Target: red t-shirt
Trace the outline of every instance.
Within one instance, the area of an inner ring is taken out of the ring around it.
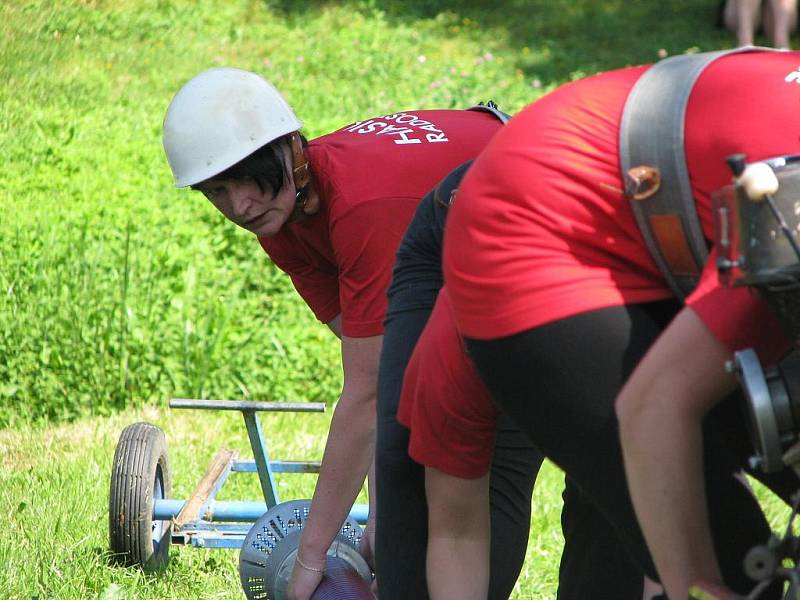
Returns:
[[[430,317],[416,345],[405,372],[397,419],[410,430],[409,455],[417,462],[454,476],[464,478],[478,478],[489,470],[493,453],[498,411],[465,351],[455,326],[446,286],[440,292]]]
[[[322,211],[302,222],[286,225],[272,238],[259,238],[261,245],[276,265],[289,274],[295,287],[319,320],[327,323],[341,313],[343,334],[352,337],[367,337],[382,334],[386,300],[385,293],[389,283],[396,250],[419,201],[449,171],[478,154],[501,125],[498,119],[484,112],[457,110],[437,110],[398,113],[358,122],[311,141],[306,150],[322,202]]]
[[[620,117],[629,91],[647,66],[602,73],[564,86],[526,108],[495,137],[466,175],[449,218],[444,247],[444,269],[459,329],[467,336],[482,339],[503,337],[588,310],[667,298],[672,295],[645,245],[622,190],[618,151]],[[685,149],[694,198],[706,238],[714,239],[709,194],[730,182],[731,175],[723,159],[734,152],[746,152],[749,161],[800,152],[800,88],[798,84],[800,52],[772,53],[753,52],[721,58],[705,69],[690,95],[685,122]],[[788,347],[776,319],[749,289],[720,287],[711,257],[698,288],[686,302],[730,350],[752,345],[767,362],[775,359]]]

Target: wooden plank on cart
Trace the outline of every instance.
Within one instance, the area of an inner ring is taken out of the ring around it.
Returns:
[[[207,503],[211,495],[216,492],[230,471],[232,466],[238,455],[237,451],[222,448],[216,455],[203,477],[174,520],[174,524],[179,528],[185,525],[199,520],[201,510]]]

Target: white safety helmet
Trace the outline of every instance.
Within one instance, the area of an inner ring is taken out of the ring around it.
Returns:
[[[178,188],[193,185],[218,174],[237,163],[264,145],[301,128],[302,124],[277,90],[258,74],[234,68],[214,68],[201,73],[190,80],[179,90],[168,107],[163,124],[163,145]]]

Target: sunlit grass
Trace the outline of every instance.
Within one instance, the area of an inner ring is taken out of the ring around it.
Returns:
[[[0,404],[0,426],[29,421],[72,419],[83,414],[106,414],[126,406],[162,400],[171,395],[330,400],[341,381],[335,341],[318,330],[286,280],[269,263],[250,236],[227,223],[194,193],[174,191],[160,144],[161,119],[172,95],[191,75],[211,66],[233,65],[261,72],[279,87],[304,121],[306,134],[312,137],[367,115],[414,107],[464,107],[491,98],[512,113],[557,84],[596,70],[652,61],[661,47],[671,52],[718,47],[732,40],[713,28],[713,9],[688,0],[664,3],[608,1],[516,0],[497,7],[470,1],[399,0],[194,2],[190,0],[77,0],[55,3],[44,0],[11,0],[0,5],[0,163]]]
[[[235,552],[174,549],[171,567],[158,578],[108,565],[107,510],[110,464],[119,431],[136,420],[153,421],[166,431],[178,498],[188,495],[217,449],[227,445],[249,455],[242,419],[236,414],[165,411],[167,397],[196,397],[333,401],[342,379],[337,343],[301,303],[285,277],[271,266],[252,237],[227,223],[194,193],[174,190],[160,144],[161,119],[171,97],[181,84],[202,69],[225,64],[259,71],[279,87],[304,121],[309,138],[366,116],[407,108],[465,107],[490,98],[512,113],[562,82],[600,70],[653,61],[661,49],[671,54],[730,46],[732,37],[713,28],[715,3],[690,0],[515,0],[498,4],[469,0],[213,0],[10,0],[0,3],[0,342],[0,599],[240,598]],[[559,525],[561,474],[546,465],[537,483],[528,556],[514,598],[553,598],[562,543]],[[264,428],[275,458],[319,459],[329,415],[264,415]],[[225,486],[221,498],[256,499],[260,490],[253,476],[236,475]],[[277,483],[284,499],[310,497],[314,476],[282,476]],[[770,515],[779,526],[786,514],[771,500]]]
[[[138,571],[108,564],[108,491],[113,453],[119,433],[126,425],[143,419],[158,425],[165,431],[173,475],[174,498],[186,498],[198,482],[215,453],[222,447],[238,449],[242,458],[251,456],[243,423],[238,412],[144,409],[102,418],[83,419],[71,424],[34,429],[0,431],[0,525],[0,588],[5,599],[28,600],[33,597],[74,599],[95,598],[161,599],[166,598],[241,598],[237,551],[172,547],[169,568],[161,575],[147,576]],[[545,462],[534,491],[532,520],[527,557],[512,599],[554,598],[563,539],[559,526],[563,474]],[[261,421],[273,459],[319,460],[331,412],[324,414],[261,414]],[[254,474],[232,474],[218,498],[230,500],[259,500],[261,491]],[[314,475],[276,475],[279,494],[283,500],[310,497],[313,491]],[[776,532],[784,529],[789,515],[786,508],[755,483]],[[358,502],[367,502],[363,492]]]
[[[237,448],[243,457],[251,456],[239,413],[147,409],[40,430],[5,431],[0,434],[0,501],[7,509],[0,513],[0,558],[5,566],[0,572],[0,589],[9,591],[12,599],[47,598],[85,598],[118,591],[121,598],[240,598],[237,551],[172,547],[170,566],[164,574],[148,577],[135,570],[108,565],[107,503],[111,461],[120,430],[137,419],[156,423],[164,429],[168,444],[175,498],[187,498],[217,450],[223,447]],[[559,526],[561,474],[546,465],[536,489],[528,557],[515,598],[528,598],[537,589],[536,597],[546,597],[554,588],[561,542]],[[262,414],[261,420],[274,459],[319,459],[330,414]],[[233,474],[223,489],[219,499],[256,500],[261,496],[255,475]],[[308,498],[313,491],[314,475],[277,475],[278,490],[283,499]]]

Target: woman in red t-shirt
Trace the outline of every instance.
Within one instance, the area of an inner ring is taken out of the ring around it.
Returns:
[[[256,74],[235,68],[206,70],[185,84],[170,103],[164,122],[164,147],[178,187],[190,186],[203,193],[226,218],[254,234],[275,264],[290,276],[295,287],[317,317],[341,339],[344,385],[335,409],[310,514],[302,534],[289,589],[292,600],[309,598],[323,576],[326,552],[350,510],[372,464],[374,454],[376,385],[387,290],[396,249],[420,199],[452,168],[476,156],[502,124],[496,116],[482,111],[444,110],[399,112],[354,123],[305,144],[298,131],[302,125],[275,88]],[[375,510],[371,510],[361,550],[369,558],[373,545]],[[408,587],[403,591],[421,598],[426,592]],[[386,556],[386,565],[392,567],[392,556]]]
[[[685,598],[692,581],[724,582],[741,594],[753,586],[740,568],[747,549],[766,540],[770,530],[755,501],[734,476],[743,466],[738,443],[746,439],[742,422],[723,399],[736,389],[736,380],[722,367],[734,350],[753,346],[767,365],[788,348],[777,321],[761,300],[746,289],[729,289],[718,284],[713,250],[697,287],[681,308],[650,255],[623,192],[619,161],[619,123],[628,93],[646,68],[640,67],[600,74],[564,86],[522,111],[492,141],[465,177],[445,235],[444,270],[456,323],[481,374],[496,401],[552,460],[561,466],[615,525],[623,551],[631,551],[648,575],[655,576],[644,537],[670,597]],[[713,239],[709,194],[731,181],[724,158],[741,151],[754,160],[800,152],[799,54],[754,52],[723,57],[704,70],[691,91],[684,124],[685,152],[696,207],[706,239]],[[625,460],[624,471],[614,402],[620,419]]]

